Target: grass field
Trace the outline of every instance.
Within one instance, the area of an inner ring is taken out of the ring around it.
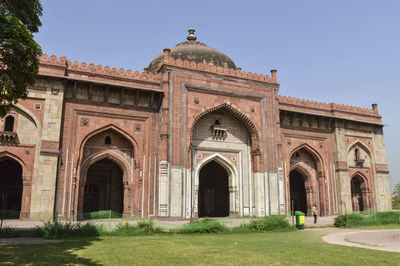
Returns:
[[[337,265],[398,265],[400,258],[400,253],[394,253],[347,247],[326,244],[321,240],[322,232],[312,231],[297,231],[293,232],[276,232],[262,233],[182,235],[170,234],[130,237],[115,237],[109,236],[96,239],[76,240],[55,244],[19,246],[0,246],[0,263],[11,264],[49,264],[122,265],[143,264],[154,265],[160,265],[183,264],[187,265],[200,264],[239,264],[243,265],[260,264],[275,264],[307,265],[314,264]]]

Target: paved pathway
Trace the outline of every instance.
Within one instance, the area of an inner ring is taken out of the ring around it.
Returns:
[[[329,234],[321,238],[326,242],[332,244],[342,245],[363,248],[394,252],[400,252],[400,228],[395,230],[359,230],[349,231],[347,230],[344,232]]]

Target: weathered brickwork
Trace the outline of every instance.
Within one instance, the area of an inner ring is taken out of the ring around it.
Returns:
[[[13,130],[7,132],[6,117],[0,121],[0,163],[12,159],[22,166],[21,219],[44,220],[56,216],[61,219],[81,219],[88,209],[116,207],[124,216],[187,219],[207,214],[219,213],[242,216],[258,216],[287,214],[294,210],[301,210],[310,214],[312,204],[317,204],[320,215],[334,215],[346,212],[390,209],[389,169],[387,165],[381,118],[376,105],[367,109],[331,103],[322,103],[278,95],[277,70],[271,70],[270,75],[249,73],[237,68],[232,60],[223,53],[199,43],[191,30],[187,41],[171,49],[165,49],[142,73],[67,60],[68,58],[42,55],[38,81],[29,91],[29,97],[19,102],[10,112],[14,125]],[[220,181],[206,180],[203,170],[216,163],[221,167],[224,176]],[[100,175],[98,179],[91,176],[91,184],[87,183],[89,173]],[[96,184],[112,176],[121,179]]]

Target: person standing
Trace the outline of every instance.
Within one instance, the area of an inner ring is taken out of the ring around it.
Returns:
[[[315,203],[312,208],[312,214],[314,217],[314,224],[316,224],[317,220],[317,208]]]

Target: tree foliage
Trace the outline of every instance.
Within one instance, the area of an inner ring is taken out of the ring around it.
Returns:
[[[392,197],[392,209],[399,210],[400,210],[400,196],[396,196]]]
[[[395,184],[394,192],[393,190],[392,196],[396,197],[394,196],[400,196],[400,184],[399,182],[396,186]]]
[[[398,183],[395,187],[393,192],[392,195],[392,209],[400,209],[400,183]]]
[[[41,23],[39,18],[42,14],[42,7],[39,0],[0,0],[0,117],[3,117],[7,112],[12,104],[16,104],[19,99],[28,97],[26,88],[34,84],[38,73],[39,65],[39,61],[38,57],[41,53],[41,48],[34,40],[32,32],[37,32]]]

